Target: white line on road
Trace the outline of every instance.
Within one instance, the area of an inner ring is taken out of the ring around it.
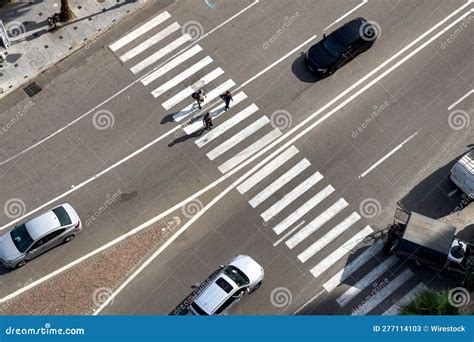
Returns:
[[[368,0],[362,0],[362,2],[350,10],[340,17],[334,21],[329,25],[325,28],[322,30],[325,31],[334,25],[342,20],[349,15],[368,2]]]
[[[287,229],[304,215],[314,208],[318,204],[320,203],[331,194],[335,190],[332,185],[328,185],[322,190],[310,199],[304,204],[273,228],[274,232],[279,235]]]
[[[359,179],[364,177],[379,165],[382,163],[392,155],[395,153],[409,141],[415,136],[416,136],[418,132],[416,132],[413,134],[396,147],[391,151],[374,164],[370,167],[358,177]]]
[[[276,180],[259,193],[248,202],[254,208],[263,202],[289,182],[310,166],[312,164],[305,158],[295,165]]]
[[[172,16],[166,11],[161,13],[155,17],[131,32],[121,38],[109,46],[112,51],[116,51],[142,35],[155,27]]]
[[[351,313],[351,315],[366,315],[376,307],[380,305],[388,296],[394,292],[401,286],[407,282],[414,274],[410,269],[405,269],[403,272],[381,289],[373,296],[366,302]]]
[[[424,283],[420,282],[406,294],[398,301],[383,313],[381,314],[384,316],[388,316],[397,315],[399,312],[400,307],[405,305],[409,303],[416,295],[416,294],[422,290],[427,289],[427,287]]]
[[[286,242],[286,244],[291,250],[298,245],[315,232],[349,205],[347,201],[343,198],[340,198],[333,204],[309,223],[296,234]],[[298,256],[301,262],[305,262],[314,255],[311,250],[306,250],[303,256],[300,255]]]
[[[293,315],[297,315],[300,312],[311,303],[325,292],[325,290],[323,289],[314,296],[308,301],[296,310],[293,314]]]
[[[273,244],[273,247],[275,247],[283,241],[288,237],[300,227],[304,224],[305,224],[305,221],[303,220],[278,240]]]
[[[466,94],[459,99],[447,108],[449,109],[447,110],[450,110],[467,98],[469,96],[474,93],[474,89],[471,90]]]

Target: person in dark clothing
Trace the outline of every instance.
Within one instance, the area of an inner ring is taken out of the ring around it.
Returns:
[[[212,117],[210,113],[208,112],[204,115],[203,120],[204,128],[209,130],[212,129],[213,124],[212,119]]]
[[[225,102],[225,106],[224,110],[225,110],[229,109],[229,105],[231,101],[233,101],[232,95],[230,91],[226,91],[224,94],[220,95],[221,99]]]
[[[201,89],[192,94],[192,98],[196,100],[199,108],[200,110],[202,109],[201,104],[204,100],[206,96],[203,90]]]

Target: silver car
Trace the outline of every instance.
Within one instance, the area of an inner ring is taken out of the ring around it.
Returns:
[[[23,266],[30,260],[51,249],[56,246],[73,240],[75,236],[82,228],[80,218],[72,206],[66,203],[51,210],[25,223],[16,226],[7,233],[0,237],[0,261],[2,265],[8,268],[18,268]]]
[[[245,255],[239,255],[231,260],[227,266],[221,266],[221,270],[214,276],[189,306],[189,314],[194,315],[221,315],[226,314],[229,309],[238,302],[246,295],[251,293],[257,289],[262,283],[264,276],[264,270],[257,262],[250,257]]]

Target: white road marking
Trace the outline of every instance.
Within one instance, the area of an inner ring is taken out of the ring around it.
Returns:
[[[324,177],[318,172],[315,172],[309,177],[305,180],[299,184],[282,198],[265,211],[260,215],[264,220],[264,221],[268,221],[275,216],[290,204],[302,195],[308,191]]]
[[[257,111],[258,111],[258,107],[253,103],[229,119],[202,137],[196,140],[195,142],[198,147],[201,148],[218,137],[220,136],[228,130],[244,120]]]
[[[132,31],[115,42],[108,47],[113,51],[116,51],[142,35],[155,27],[167,19],[171,17],[169,13],[166,11],[161,13],[136,29]]]
[[[448,197],[451,197],[458,192],[459,189],[457,188],[448,193]]]
[[[340,307],[343,307],[353,299],[366,288],[370,285],[373,285],[376,280],[384,273],[390,269],[394,265],[399,261],[398,256],[392,255],[374,268],[354,285],[350,287],[340,296],[336,300]]]
[[[467,98],[469,96],[474,93],[474,89],[471,90],[455,102],[448,107],[448,110],[450,110]]]
[[[325,31],[334,25],[342,20],[349,15],[368,2],[368,0],[362,0],[362,2],[353,8],[337,19],[325,28],[322,30]]]
[[[345,219],[323,236],[312,244],[312,245],[298,255],[298,258],[304,263],[312,257],[331,242],[345,231],[352,225],[358,221],[361,218],[358,213],[354,212],[350,216]]]
[[[223,74],[225,72],[220,68],[216,68],[208,74],[204,76],[172,97],[166,101],[162,103],[162,105],[166,111],[180,102],[186,98],[190,97],[193,92],[198,89],[208,84]]]
[[[385,316],[398,315],[400,307],[405,305],[409,303],[416,295],[416,294],[422,290],[428,289],[427,288],[424,283],[420,282],[406,294],[398,301],[383,313],[381,314]]]
[[[333,204],[309,223],[296,234],[285,243],[291,249],[292,249],[302,242],[312,234],[315,232],[349,205],[347,201],[343,198],[340,198]],[[304,256],[298,255],[299,259],[303,263],[313,256],[313,254],[311,254],[312,250],[306,250]]]
[[[156,98],[177,85],[197,72],[213,62],[213,58],[206,56],[201,60],[182,72],[176,76],[172,78],[152,91],[151,94]],[[217,69],[220,74],[225,72],[220,68]],[[192,92],[188,95],[190,96]]]
[[[305,224],[305,221],[303,220],[278,240],[273,244],[273,247],[275,247],[283,241],[288,237],[300,227],[304,224]]]
[[[364,177],[379,165],[382,163],[392,155],[396,152],[415,136],[416,136],[418,132],[416,132],[413,134],[392,150],[378,161],[370,167],[358,177],[359,179]]]
[[[181,26],[176,22],[175,22],[169,26],[143,42],[134,48],[128,51],[118,58],[124,63],[133,58],[152,46],[181,28]]]
[[[331,292],[333,290],[353,273],[359,269],[363,265],[371,258],[382,250],[383,246],[383,240],[379,239],[372,245],[368,248],[355,259],[353,260],[326,282],[323,286],[327,292]]]
[[[343,245],[338,248],[310,270],[310,271],[315,278],[318,278],[319,276],[330,268],[339,260],[359,243],[365,238],[373,232],[370,226],[366,226],[365,228],[360,231],[356,234]]]
[[[244,194],[265,178],[281,166],[298,153],[298,148],[292,146],[286,150],[279,155],[258,171],[253,175],[239,185],[236,189],[242,194]]]
[[[314,296],[308,301],[299,308],[293,313],[293,315],[297,315],[300,312],[311,303],[325,292],[325,290],[323,289]]]
[[[414,274],[410,269],[405,269],[403,272],[381,289],[373,296],[366,302],[353,311],[351,315],[366,315],[376,307],[380,305],[386,298],[394,292],[401,286],[407,282]]]
[[[185,124],[184,131],[188,135],[193,133],[199,130],[203,127],[202,119],[197,121],[196,118],[192,118]],[[222,103],[209,112],[210,113],[214,121],[219,118],[223,114],[227,112],[223,110],[225,105],[226,104]],[[233,96],[234,101],[232,102],[234,106],[245,100],[248,96],[242,91],[236,94],[238,95]],[[211,106],[208,107],[211,108]]]
[[[310,199],[304,204],[273,228],[274,232],[279,235],[312,209],[330,195],[330,194],[336,190],[331,186],[333,185],[328,185],[322,190]]]
[[[206,102],[212,101],[212,100],[216,98],[227,90],[234,86],[235,82],[231,79],[229,79],[219,86],[208,93],[206,95]],[[197,106],[195,102],[194,102],[184,108],[180,111],[173,115],[173,117],[174,121],[178,122],[182,120],[184,118],[189,115],[197,109]]]
[[[282,132],[278,129],[274,129],[261,138],[256,141],[233,157],[222,164],[217,168],[223,173],[227,172],[244,161],[253,155],[273,141],[282,135]]]
[[[203,49],[198,45],[196,45],[191,48],[161,67],[147,75],[142,79],[141,78],[141,83],[146,86],[160,77],[177,66],[180,65],[201,51]]]
[[[193,39],[189,34],[185,34],[175,40],[146,58],[131,68],[130,69],[133,74],[137,74],[162,58],[180,46],[189,41]]]
[[[276,180],[259,193],[248,202],[254,208],[263,202],[289,182],[297,176],[312,164],[305,158],[295,165]]]
[[[211,160],[213,160],[220,156],[253,134],[266,125],[270,123],[270,121],[267,116],[263,116],[237,133],[233,136],[216,147],[205,155]]]

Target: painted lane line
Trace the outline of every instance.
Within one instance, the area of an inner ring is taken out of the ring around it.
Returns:
[[[333,204],[304,227],[300,231],[287,241],[286,240],[286,244],[291,250],[298,245],[328,222],[349,205],[347,201],[343,198],[340,198]],[[307,253],[302,257],[300,259],[301,262],[306,262],[312,255],[311,253]]]
[[[381,251],[383,247],[383,240],[379,239],[372,245],[368,248],[355,259],[353,260],[326,282],[323,286],[327,292],[331,292],[333,290],[352,274],[356,271],[370,259]]]
[[[115,42],[108,47],[113,51],[115,51],[126,45],[137,38],[141,36],[145,33],[157,26],[161,23],[172,16],[166,11],[161,13],[136,29],[132,31]]]
[[[242,194],[244,194],[269,175],[280,167],[299,152],[295,146],[291,146],[286,150],[279,155],[258,171],[253,175],[239,185],[236,189]]]
[[[282,221],[273,228],[274,232],[279,235],[287,229],[304,215],[314,208],[318,204],[328,197],[328,196],[336,190],[331,186],[333,185],[328,185],[322,190],[310,199],[304,204]]]
[[[124,63],[131,59],[135,57],[163,39],[180,29],[182,27],[176,22],[175,22],[145,41],[127,52],[118,58]]]
[[[365,315],[381,304],[386,298],[394,292],[401,286],[407,282],[414,274],[410,269],[405,269],[401,274],[391,281],[366,302],[351,313],[351,315]]]
[[[195,143],[199,148],[201,148],[210,142],[214,140],[233,127],[247,118],[251,115],[258,111],[258,107],[253,103],[229,119],[202,137],[196,140]]]
[[[288,237],[300,227],[304,224],[305,224],[305,221],[303,220],[278,240],[273,244],[273,247],[275,247],[283,241]]]
[[[294,315],[296,315],[309,305],[311,303],[325,292],[325,290],[323,289],[314,296],[308,301],[297,309],[293,314]]]
[[[342,20],[349,15],[368,2],[368,0],[362,0],[362,2],[353,8],[337,19],[325,28],[322,30],[325,31]]]
[[[308,191],[324,177],[317,171],[297,186],[269,208],[260,215],[264,221],[268,221],[275,216],[294,201]]]
[[[206,101],[211,101],[216,98],[227,90],[228,90],[236,84],[231,78],[219,86],[206,94]],[[173,115],[173,119],[176,123],[180,121],[198,109],[198,108],[195,102],[193,102],[184,108],[180,111]]]
[[[392,150],[378,161],[370,167],[365,171],[358,177],[359,179],[364,177],[379,165],[400,149],[409,141],[415,136],[416,136],[418,132],[416,132],[413,134]]]
[[[233,136],[207,153],[206,156],[211,160],[213,160],[220,156],[244,140],[262,128],[266,125],[270,123],[270,121],[267,116],[263,116],[237,133]]]
[[[392,255],[377,266],[373,269],[355,284],[347,289],[343,294],[336,299],[336,301],[342,308],[358,295],[366,288],[371,285],[375,284],[374,282],[384,273],[389,270],[394,265],[399,261],[398,256]]]
[[[130,69],[133,74],[137,74],[162,58],[168,54],[188,41],[192,40],[192,37],[188,34],[184,34],[166,46],[157,51],[137,64]]]
[[[383,316],[387,316],[398,315],[400,307],[406,305],[415,297],[417,293],[423,290],[427,289],[427,287],[424,283],[420,282],[406,294],[398,301],[383,313],[382,314]]]
[[[310,259],[331,242],[340,235],[344,232],[361,218],[355,211],[350,216],[345,219],[327,233],[298,255],[298,259],[303,263]]]
[[[295,165],[276,180],[259,193],[248,202],[254,208],[263,202],[289,182],[310,166],[312,164],[305,158]]]
[[[157,79],[177,66],[180,65],[198,53],[202,51],[202,47],[200,45],[196,45],[185,52],[161,67],[147,75],[142,79],[141,78],[141,83],[146,86]]]
[[[369,235],[374,231],[372,229],[369,225],[364,228],[356,234],[343,245],[341,246],[329,255],[317,265],[313,267],[310,271],[315,278],[318,278],[319,276],[330,268],[339,260],[358,244]]]
[[[278,129],[274,129],[258,140],[253,143],[249,146],[227,161],[220,165],[218,168],[223,174],[227,172],[241,163],[253,155],[276,139],[282,135],[282,132]]]
[[[188,135],[200,130],[203,126],[202,120],[197,120],[197,117],[194,117],[185,124],[184,131]],[[222,101],[222,103],[210,111],[209,111],[214,121],[226,112],[224,109],[225,104]],[[233,107],[247,99],[247,95],[242,91],[236,94],[238,95],[233,96]],[[210,108],[214,106],[209,106],[206,108]],[[208,134],[212,132],[211,130]]]
[[[450,110],[456,106],[464,100],[469,96],[474,93],[474,89],[471,90],[466,94],[459,99],[448,107],[448,110]]]
[[[206,56],[201,60],[171,79],[161,85],[150,93],[156,98],[164,93],[182,82],[197,72],[213,62],[213,58]],[[223,74],[223,70],[220,68],[217,69]]]
[[[200,88],[208,84],[223,74],[225,73],[221,68],[217,68],[208,74],[196,81],[191,85],[181,91],[166,101],[162,103],[162,105],[166,111],[169,109],[191,95],[195,90]]]

